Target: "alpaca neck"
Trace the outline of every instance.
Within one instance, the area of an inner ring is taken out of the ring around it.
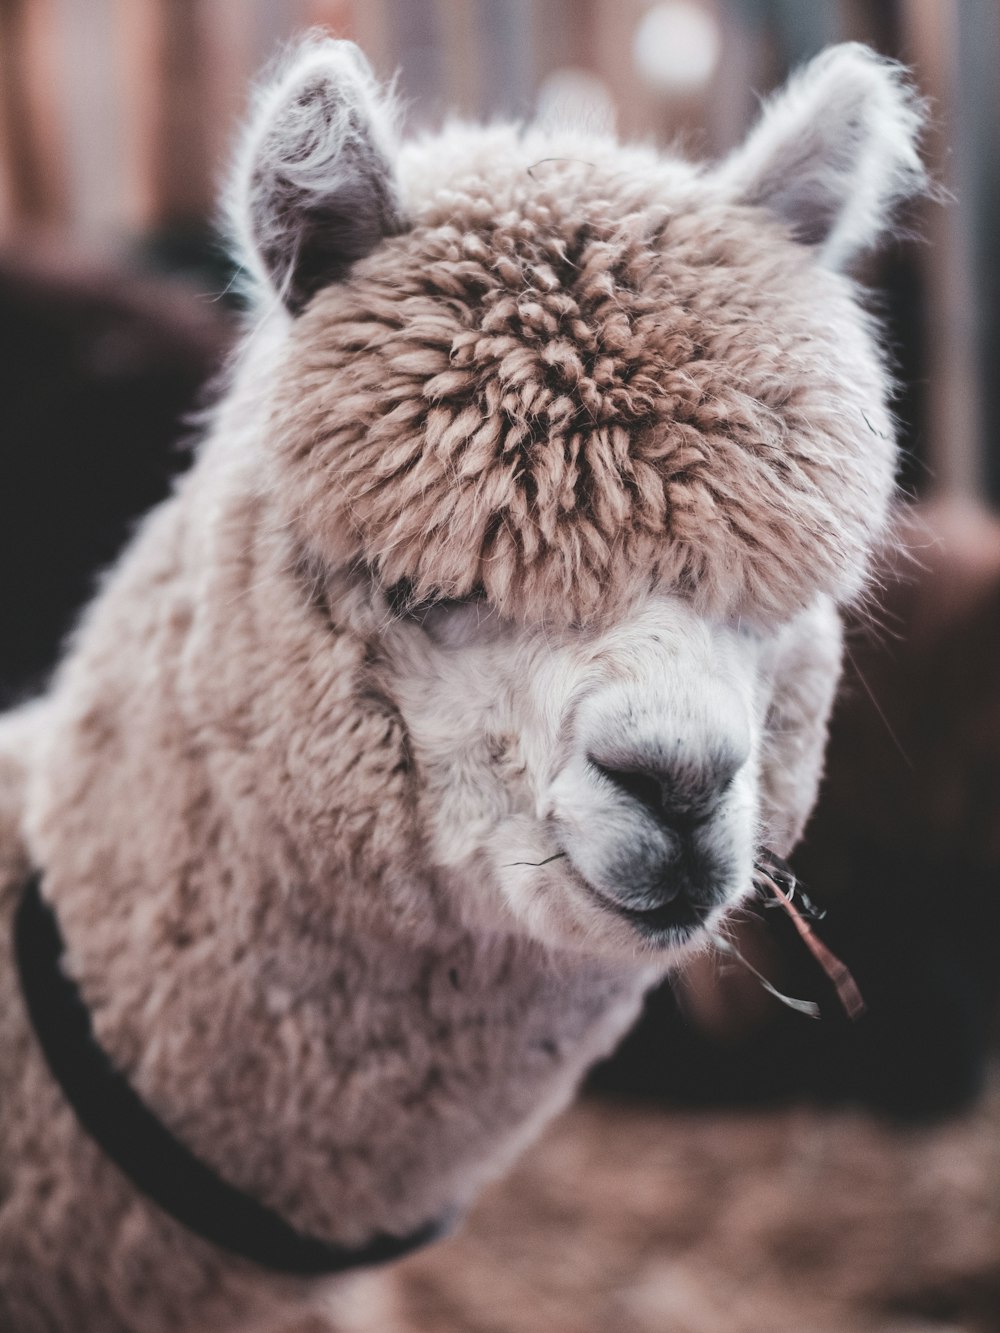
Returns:
[[[79,983],[101,1044],[166,1126],[212,1168],[308,1233],[353,1245],[380,1231],[409,1231],[465,1202],[567,1098],[587,1065],[606,1051],[631,1017],[650,976],[635,966],[554,954],[522,937],[468,930],[455,921],[446,894],[426,869],[402,721],[368,678],[365,642],[329,623],[304,601],[256,492],[240,491],[218,458],[204,460],[179,497],[155,514],[95,607],[56,690],[45,774],[31,815],[33,852],[66,937],[68,970]],[[226,482],[225,496],[214,491],[215,472]]]

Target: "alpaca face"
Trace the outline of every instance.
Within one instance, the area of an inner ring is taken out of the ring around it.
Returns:
[[[678,598],[653,595],[609,629],[548,630],[506,622],[481,602],[446,603],[405,612],[381,636],[384,676],[407,727],[433,868],[453,885],[464,912],[479,925],[517,926],[550,943],[595,949],[672,950],[685,946],[749,890],[760,815],[759,768],[769,685],[762,643],[736,627],[709,623]]]
[[[381,687],[402,716],[418,781],[423,841],[434,873],[452,881],[463,911],[587,948],[684,948],[748,890],[760,840],[785,851],[800,830],[818,782],[826,717],[839,667],[838,603],[859,593],[893,488],[894,449],[885,378],[870,322],[841,266],[882,231],[892,201],[918,186],[917,110],[895,71],[859,47],[838,48],[816,61],[768,110],[745,146],[712,172],[603,140],[466,128],[397,151],[389,105],[352,47],[325,42],[307,47],[262,97],[235,186],[236,222],[251,268],[269,285],[276,350],[260,387],[267,489],[279,524],[330,584],[353,590],[330,610],[366,640]]]
[[[827,600],[775,632],[707,619],[676,595],[652,594],[636,602],[624,616],[599,626],[544,627],[506,620],[482,598],[419,603],[407,586],[383,590],[368,572],[346,571],[326,583],[330,618],[365,644],[364,690],[389,703],[403,730],[425,866],[471,927],[522,931],[547,944],[599,952],[672,954],[702,942],[724,913],[751,892],[754,860],[762,845],[786,851],[813,801],[825,718],[839,663],[839,616]]]

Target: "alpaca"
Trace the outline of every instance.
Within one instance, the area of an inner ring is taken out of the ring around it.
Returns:
[[[844,267],[885,231],[894,203],[921,188],[918,105],[898,70],[857,45],[830,49],[771,101],[745,145],[711,169],[565,130],[462,126],[398,147],[391,102],[351,44],[311,38],[290,56],[259,95],[229,191],[233,230],[258,294],[255,317],[193,469],[145,524],[81,622],[49,692],[0,721],[0,878],[6,930],[33,875],[64,942],[63,960],[106,1058],[162,1129],[240,1197],[314,1243],[363,1250],[376,1237],[413,1237],[458,1214],[568,1100],[584,1072],[627,1029],[649,985],[704,945],[751,891],[758,852],[791,848],[813,804],[840,659],[840,607],[863,593],[870,556],[887,529],[896,449],[877,334]],[[308,1309],[331,1279],[273,1270],[182,1224],[95,1143],[52,1075],[25,1006],[35,966],[3,971],[0,1323],[8,1330],[253,1330]]]

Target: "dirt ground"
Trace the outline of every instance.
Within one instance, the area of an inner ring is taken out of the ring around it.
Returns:
[[[454,1237],[384,1273],[363,1277],[337,1318],[337,1327],[353,1333],[875,1333],[992,1333],[1000,1328],[1000,1075],[998,1068],[973,1112],[933,1128],[892,1128],[860,1112],[801,1108],[748,1112],[678,1112],[588,1098],[565,1115],[513,1172],[489,1191]]]

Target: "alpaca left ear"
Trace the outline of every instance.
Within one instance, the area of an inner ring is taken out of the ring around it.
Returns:
[[[743,145],[718,167],[716,177],[728,199],[765,208],[788,225],[796,239],[817,249],[822,262],[840,268],[876,242],[889,226],[894,205],[926,188],[926,176],[916,148],[924,118],[922,103],[906,81],[904,69],[858,44],[844,44],[827,49],[793,77],[765,106],[760,120]]]
[[[394,169],[396,129],[391,97],[379,86],[365,58],[352,42],[311,38],[294,50],[260,91],[237,163],[229,201],[230,224],[247,267],[271,284],[291,312],[297,314],[320,288],[345,277],[352,264],[372,251],[384,237],[402,230],[401,211]]]

